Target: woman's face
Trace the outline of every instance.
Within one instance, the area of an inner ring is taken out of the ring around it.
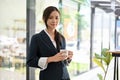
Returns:
[[[59,23],[60,19],[60,15],[57,11],[53,11],[50,15],[47,21],[48,29],[55,29]]]

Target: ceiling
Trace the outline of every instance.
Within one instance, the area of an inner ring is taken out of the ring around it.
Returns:
[[[120,16],[120,0],[117,0],[115,1],[115,0],[111,1],[111,0],[101,0],[101,1],[95,0],[93,1],[93,0],[91,0],[91,5],[92,5],[92,7],[97,7],[105,11],[106,13],[115,12],[117,11],[117,13],[119,13],[119,16]],[[113,1],[114,1],[114,2]]]

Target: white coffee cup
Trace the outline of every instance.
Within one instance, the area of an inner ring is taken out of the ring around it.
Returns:
[[[67,59],[68,54],[68,50],[64,49],[61,49],[60,52],[61,54],[66,56]]]

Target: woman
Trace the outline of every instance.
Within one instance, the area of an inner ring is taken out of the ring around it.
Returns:
[[[60,14],[59,10],[55,7],[54,6],[50,6],[46,8],[43,13],[43,20],[46,26],[46,29],[42,30],[40,33],[33,35],[31,40],[30,47],[30,51],[27,58],[27,62],[28,66],[33,67],[41,68],[40,69],[40,74],[39,79],[42,80],[70,80],[70,79],[66,66],[68,62],[69,64],[72,58],[73,54],[73,52],[72,51],[68,51],[68,57],[67,55],[63,55],[60,51],[60,49],[65,49],[66,45],[65,39],[64,36],[59,33],[56,29],[57,25],[58,26],[60,19]]]

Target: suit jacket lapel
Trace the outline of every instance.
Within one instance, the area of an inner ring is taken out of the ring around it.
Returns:
[[[54,49],[57,51],[57,50],[53,44],[49,37],[44,30],[41,32],[43,34],[41,36],[45,43],[47,44],[49,48]]]

